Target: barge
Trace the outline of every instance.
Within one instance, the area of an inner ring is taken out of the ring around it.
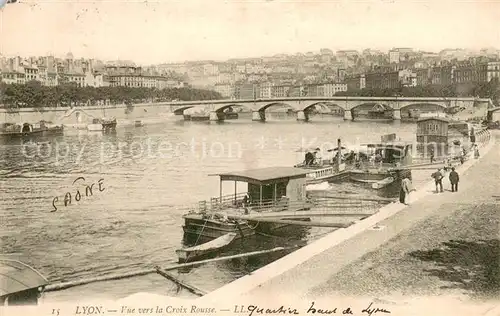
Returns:
[[[64,126],[55,125],[50,122],[45,121],[41,121],[33,124],[27,123],[18,124],[14,123],[3,123],[0,128],[0,137],[7,138],[25,138],[43,136],[60,136],[64,134]]]
[[[375,189],[380,189],[406,176],[411,178],[411,170],[403,167],[412,165],[412,146],[406,143],[382,141],[381,143],[374,143],[361,145],[351,149],[342,146],[339,138],[337,148],[328,150],[335,153],[335,157],[326,160],[315,158],[315,153],[319,151],[319,148],[307,151],[304,162],[294,166],[307,171],[307,184],[315,184],[327,181],[343,180],[347,179],[352,181],[370,184]]]

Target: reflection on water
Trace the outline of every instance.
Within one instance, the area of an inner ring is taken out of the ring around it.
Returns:
[[[174,250],[181,247],[183,236],[181,215],[187,210],[186,206],[219,194],[218,178],[207,176],[218,172],[273,166],[291,166],[297,163],[296,148],[328,143],[335,143],[340,136],[345,143],[379,141],[382,134],[396,133],[404,140],[414,140],[415,125],[401,123],[345,122],[341,119],[319,117],[308,123],[299,123],[292,119],[268,117],[266,124],[247,120],[232,120],[219,124],[176,121],[169,121],[136,128],[118,126],[116,133],[106,134],[68,130],[64,136],[34,140],[32,145],[24,147],[21,140],[3,141],[0,153],[0,213],[3,221],[0,233],[2,253],[10,257],[17,258],[37,268],[53,282],[106,275],[157,265],[164,266],[178,261]],[[184,280],[211,291],[284,255],[285,251],[261,256],[213,263],[183,271]],[[103,284],[84,286],[48,294],[48,299],[61,300],[76,296],[118,298],[136,292],[169,293],[170,283],[158,276],[145,276],[126,281],[107,282]],[[305,227],[274,231],[272,236],[255,236],[241,241],[220,254],[227,255],[298,244],[302,240],[311,240],[333,229]],[[333,191],[353,194],[390,195],[395,192],[372,191],[365,185],[354,183],[334,185]],[[99,193],[95,186],[92,195],[75,201],[76,190],[85,191],[85,183],[72,184],[77,177],[84,177],[87,185],[103,179],[105,190]],[[61,204],[67,191],[72,193],[72,203],[53,212],[52,201],[57,196]],[[234,192],[233,184],[228,183],[227,192]]]

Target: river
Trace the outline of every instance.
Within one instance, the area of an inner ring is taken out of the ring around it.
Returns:
[[[20,141],[3,142],[0,156],[0,212],[2,220],[1,239],[2,253],[7,257],[21,260],[37,268],[50,280],[54,282],[118,273],[155,265],[164,266],[177,261],[175,250],[182,246],[182,215],[186,210],[186,206],[219,194],[218,178],[208,176],[218,172],[273,166],[290,166],[299,162],[296,150],[302,146],[327,148],[336,146],[337,138],[341,138],[344,144],[353,144],[361,142],[379,142],[382,134],[396,133],[402,140],[414,141],[416,127],[414,123],[390,122],[347,122],[339,118],[313,117],[311,122],[301,123],[292,118],[274,117],[269,116],[266,124],[245,119],[217,123],[186,122],[173,119],[165,122],[136,127],[117,126],[116,134],[91,133],[86,131],[66,130],[64,136],[50,139],[41,139],[37,146],[21,146]],[[185,296],[184,292],[179,293],[176,285],[158,275],[148,275],[129,279],[88,285],[46,294],[46,301],[61,301],[88,298],[116,299],[138,292]],[[213,290],[284,255],[277,254],[210,264],[182,271],[182,280],[207,290]],[[311,241],[330,231],[324,228],[300,228],[292,232],[285,230],[276,233],[277,238],[255,237],[226,252],[231,253],[290,245],[301,239]],[[84,177],[87,184],[95,183],[92,196],[86,197],[81,184],[72,182],[79,177]],[[375,194],[353,184],[343,184],[337,189],[354,193]],[[63,202],[66,191],[72,193],[72,203],[65,208]],[[80,202],[75,201],[76,188],[82,189]],[[225,192],[230,193],[234,190],[231,183]],[[59,200],[52,206],[55,196]]]

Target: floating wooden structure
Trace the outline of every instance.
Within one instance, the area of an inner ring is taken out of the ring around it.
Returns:
[[[43,275],[32,267],[19,261],[7,259],[0,259],[0,306],[31,305],[38,305],[38,300],[45,287],[49,282]]]
[[[158,272],[158,267],[153,268],[147,268],[129,272],[98,277],[89,278],[52,284],[45,286],[45,292],[56,291],[63,290],[69,288],[88,284],[92,283],[116,280],[139,276],[150,274]],[[295,249],[300,246],[294,246],[292,247],[278,247],[266,250],[257,251],[241,254],[228,256],[185,263],[175,264],[161,268],[161,271],[168,271],[182,268],[191,267],[204,264],[221,261],[254,256],[270,253]]]
[[[202,296],[208,293],[208,292],[193,285],[189,284],[184,281],[181,280],[174,275],[164,270],[159,267],[155,267],[158,274],[159,274],[172,281],[182,287],[187,289],[194,294],[199,295],[197,296]]]
[[[230,232],[222,236],[203,244],[191,247],[176,250],[176,254],[177,254],[180,261],[189,261],[207,254],[220,250],[228,245],[235,239],[238,234],[234,232]]]
[[[310,209],[311,204],[306,198],[306,175],[309,171],[291,167],[272,167],[220,174],[220,193],[219,197],[211,199],[209,203],[205,201],[199,202],[198,208],[184,215],[184,224],[183,229],[185,234],[195,236],[198,241],[201,237],[205,239],[214,239],[232,232],[237,234],[236,239],[255,234],[256,229],[263,226],[267,226],[266,230],[279,228],[289,224],[283,223],[267,223],[270,225],[259,225],[246,220],[237,220],[235,216],[267,212],[275,212],[287,210],[293,211]],[[223,195],[222,185],[223,181],[233,181],[235,189],[234,194],[228,195]],[[247,193],[237,193],[237,182],[247,183]]]

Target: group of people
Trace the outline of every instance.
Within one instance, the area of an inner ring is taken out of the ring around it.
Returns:
[[[413,191],[417,191],[413,188],[412,181],[406,176],[402,179],[400,193],[399,197],[400,203],[408,205],[408,195]],[[432,174],[432,177],[435,181],[436,189],[436,193],[444,192],[443,189],[443,185],[442,181],[446,174],[444,168],[441,168]],[[451,192],[458,192],[458,185],[460,178],[454,167],[451,167],[451,170],[449,174],[449,179],[451,186]]]
[[[313,166],[318,158],[317,156],[321,149],[317,148],[313,151],[308,151],[305,155],[305,159],[304,164],[307,166]]]
[[[440,168],[430,176],[435,180],[436,192],[437,193],[443,192],[443,185],[442,181],[446,174],[446,172],[444,168]],[[451,170],[449,174],[449,179],[451,186],[451,191],[453,192],[457,192],[458,190],[458,185],[460,178],[454,167],[451,167]]]

